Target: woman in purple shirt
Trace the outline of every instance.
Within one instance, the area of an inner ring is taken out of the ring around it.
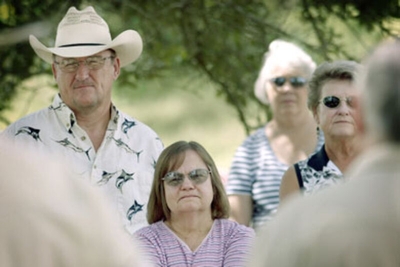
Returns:
[[[134,234],[140,240],[143,247],[156,266],[244,266],[250,250],[253,239],[255,235],[254,230],[227,219],[229,215],[229,203],[226,196],[225,191],[215,164],[208,152],[199,144],[195,142],[178,141],[165,149],[161,154],[157,162],[148,207],[147,219],[150,225],[141,229]]]

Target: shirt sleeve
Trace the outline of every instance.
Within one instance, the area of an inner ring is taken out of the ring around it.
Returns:
[[[227,248],[226,253],[224,256],[224,261],[223,266],[228,267],[245,266],[246,262],[249,258],[250,253],[255,237],[255,231],[251,228],[241,225],[237,225],[237,226],[232,234],[228,243],[227,244]]]
[[[253,159],[257,149],[253,147],[251,137],[248,137],[243,143],[242,145],[238,147],[234,155],[229,174],[226,187],[226,191],[228,195],[236,194],[247,195],[252,195],[252,185],[253,187],[255,169],[257,166]]]
[[[153,266],[157,266],[161,267],[165,265],[161,261],[162,256],[162,252],[160,249],[161,245],[157,244],[157,238],[150,233],[152,232],[145,232],[138,230],[140,231],[135,232],[134,236],[139,243],[139,245],[141,249],[144,254],[144,258],[150,261],[153,265]]]

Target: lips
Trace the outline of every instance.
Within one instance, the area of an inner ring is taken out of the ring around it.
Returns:
[[[282,103],[292,103],[296,102],[296,99],[291,97],[285,97],[287,98],[283,98],[279,101]]]
[[[198,196],[196,195],[184,195],[186,196],[182,196],[179,200],[186,199],[187,198],[191,198],[195,197],[198,198]]]
[[[93,85],[91,84],[74,84],[73,87],[75,89],[85,88],[89,87],[93,87]]]
[[[344,121],[340,120],[342,121],[336,121],[333,123],[347,123],[351,124],[351,122],[349,121]]]

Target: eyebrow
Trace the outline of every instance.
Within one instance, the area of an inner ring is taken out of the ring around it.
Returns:
[[[115,56],[111,51],[109,55],[96,54],[85,57],[63,57],[53,54],[54,55],[53,58],[56,59],[56,58],[69,60],[70,59],[78,60],[79,59],[95,57],[106,57]]]

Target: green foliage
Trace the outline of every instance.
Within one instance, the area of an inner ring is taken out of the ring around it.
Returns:
[[[268,16],[268,11],[262,1],[176,1],[161,0],[157,1],[137,1],[133,3],[125,3],[120,7],[121,17],[132,21],[131,25],[141,33],[145,42],[145,51],[139,65],[143,68],[143,61],[154,63],[150,68],[144,68],[136,70],[136,74],[141,77],[151,77],[163,75],[165,69],[186,67],[191,69],[199,75],[206,75],[213,83],[218,84],[216,94],[222,97],[236,109],[239,118],[247,132],[265,122],[267,108],[257,102],[253,94],[253,86],[266,45],[269,41],[279,36],[278,32],[267,34],[267,28],[262,18]],[[256,106],[257,112],[251,112],[249,105]]]
[[[343,0],[303,0],[303,6],[307,6],[314,7],[319,12],[327,12],[341,17],[344,19],[352,19],[357,20],[360,24],[365,26],[369,29],[373,29],[374,25],[383,21],[388,18],[400,18],[400,4],[398,0],[371,1],[369,0],[357,0],[353,1]]]
[[[93,4],[96,10],[108,21],[113,37],[129,28],[137,30],[144,40],[144,51],[138,62],[123,69],[118,82],[125,87],[135,87],[139,79],[149,80],[168,75],[173,71],[179,75],[181,69],[185,69],[184,76],[190,70],[193,80],[197,77],[206,78],[215,85],[216,95],[222,98],[235,108],[238,117],[247,132],[264,123],[268,118],[268,108],[259,103],[253,95],[253,85],[260,67],[262,56],[269,42],[279,37],[297,43],[308,51],[318,62],[340,58],[359,59],[379,40],[387,36],[397,34],[384,21],[399,17],[399,7],[396,0],[386,0],[386,4],[364,0],[300,0],[268,0],[140,0],[132,1],[110,0]],[[92,4],[90,1],[26,0],[3,1],[0,7],[0,57],[1,62],[0,83],[0,113],[7,108],[14,95],[15,89],[23,80],[40,73],[49,72],[51,67],[36,58],[25,37],[22,42],[9,41],[8,45],[1,46],[1,39],[12,31],[16,31],[26,26],[40,21],[50,25],[48,34],[39,39],[51,47],[57,25],[69,6],[83,7]],[[38,33],[44,34],[44,29]]]
[[[41,20],[48,15],[49,10],[57,10],[65,5],[56,0],[53,1],[49,0],[45,1],[41,0],[18,0],[16,1],[3,1],[0,5],[0,29],[1,33],[0,38],[3,42],[7,41],[11,42],[7,45],[0,46],[0,62],[1,66],[0,71],[0,113],[9,107],[10,103],[15,95],[17,86],[30,77],[41,73],[50,71],[50,66],[38,59],[27,41],[27,36],[25,36],[24,41],[15,43],[12,38],[20,39],[11,33],[17,31],[22,33],[25,27],[34,22]],[[0,120],[8,123],[4,117],[0,115]]]

